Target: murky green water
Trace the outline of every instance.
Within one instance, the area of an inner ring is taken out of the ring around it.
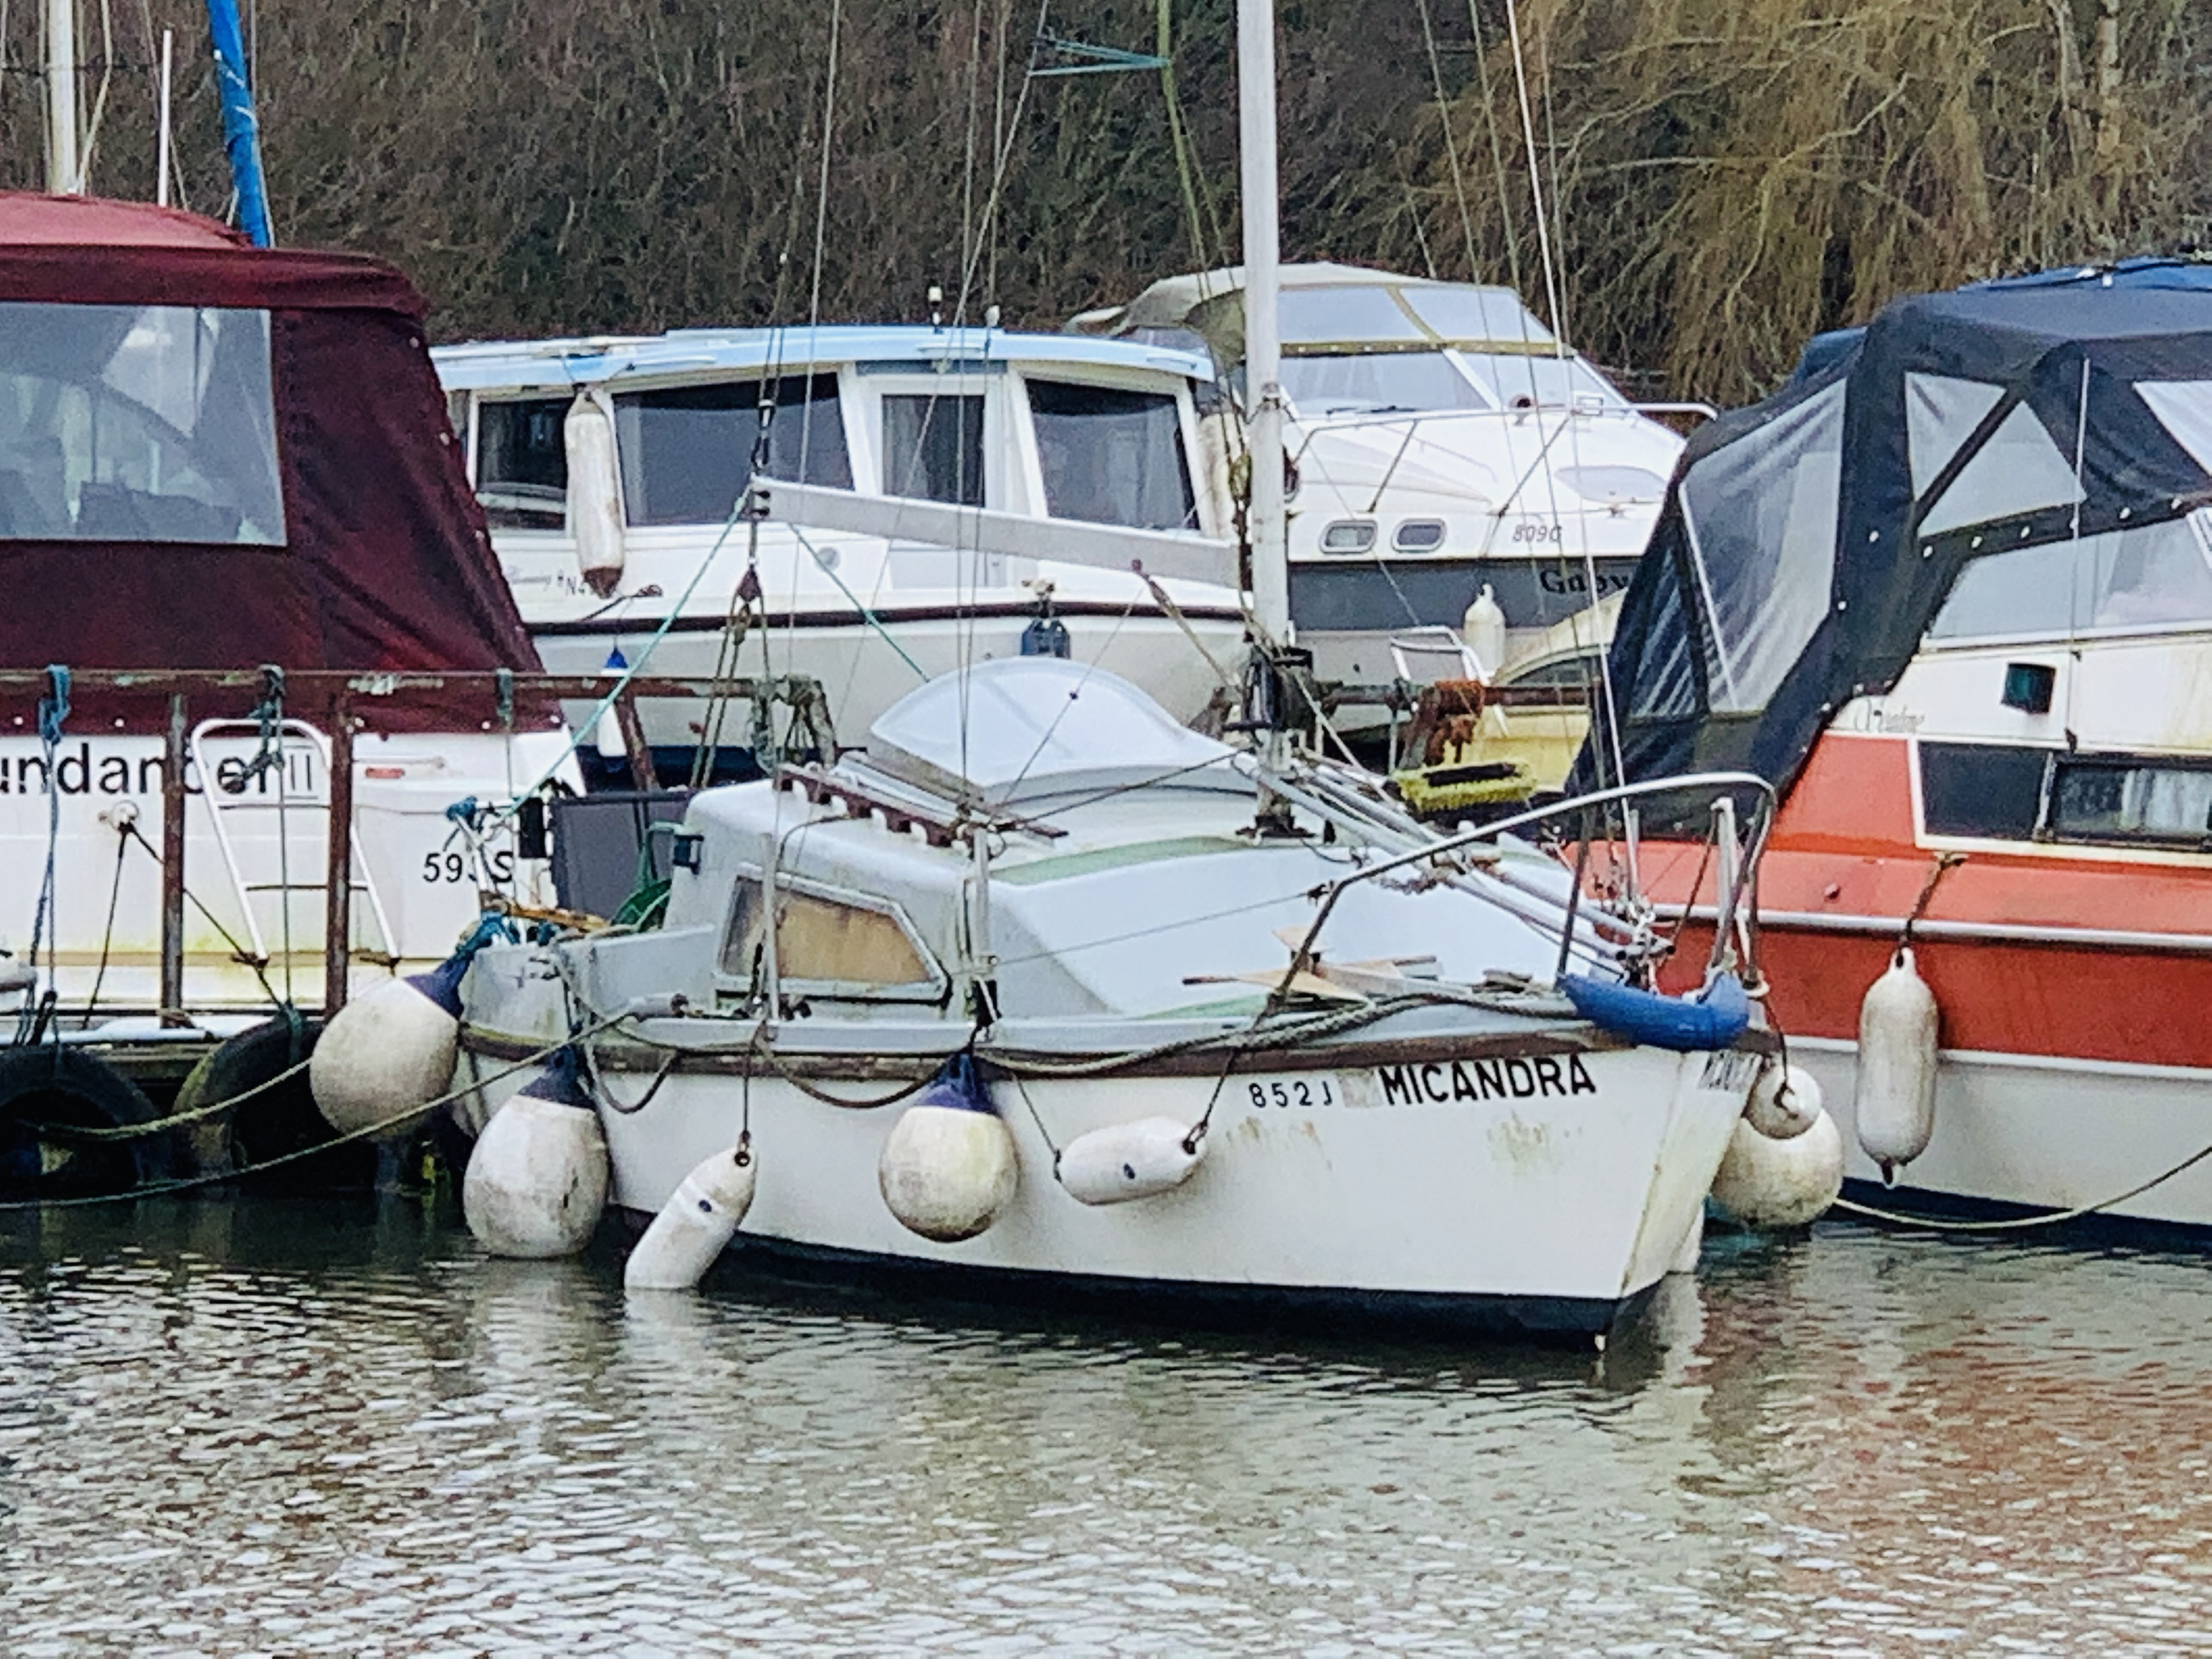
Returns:
[[[0,1644],[11,1653],[1370,1653],[2182,1652],[2212,1647],[2212,1261],[1933,1244],[1835,1226],[1797,1245],[1709,1252],[1701,1284],[1669,1288],[1645,1334],[1604,1361],[1507,1350],[1200,1339],[715,1294],[626,1309],[611,1259],[555,1266],[493,1262],[416,1207],[259,1200],[0,1223]]]

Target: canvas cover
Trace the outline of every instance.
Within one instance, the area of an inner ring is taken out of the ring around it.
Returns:
[[[491,552],[423,339],[424,302],[399,272],[373,258],[337,252],[255,250],[221,225],[188,214],[138,204],[0,193],[0,307],[24,306],[215,307],[266,315],[266,361],[282,511],[278,529],[198,544],[171,526],[163,540],[102,535],[80,509],[70,535],[44,540],[16,523],[0,541],[0,667],[289,669],[536,671],[538,662]],[[471,730],[485,713],[471,696],[465,709],[363,708],[368,722],[385,728],[448,725],[463,713]],[[160,711],[118,707],[134,726]]]
[[[2138,571],[2212,495],[2212,266],[2187,260],[2137,259],[2114,267],[2049,272],[1895,301],[1863,330],[1820,337],[1784,390],[1764,403],[1711,421],[1691,435],[1657,528],[1626,594],[1609,660],[1623,768],[1631,781],[1692,770],[1744,768],[1787,788],[1830,716],[1852,696],[1889,690],[1966,571],[1995,555],[2045,547],[2113,548]],[[1577,765],[1577,786],[1612,781],[1611,745],[1601,720]],[[2207,580],[2194,556],[2171,566],[2171,584]]]

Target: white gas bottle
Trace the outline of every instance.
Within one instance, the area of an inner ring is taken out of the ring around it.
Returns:
[[[1759,1132],[1746,1116],[1738,1120],[1710,1194],[1714,1202],[1733,1222],[1761,1231],[1807,1225],[1830,1207],[1840,1193],[1843,1177],[1843,1142],[1834,1121],[1822,1109],[1802,1133],[1780,1140]]]
[[[564,423],[564,444],[567,469],[567,520],[575,543],[581,577],[593,592],[604,597],[611,595],[619,586],[625,562],[623,516],[612,417],[603,392],[580,392],[569,407]]]
[[[1801,1067],[1771,1061],[1755,1080],[1744,1115],[1754,1129],[1773,1139],[1790,1139],[1806,1132],[1824,1112],[1824,1094],[1816,1079]]]
[[[1893,1181],[1896,1170],[1924,1152],[1934,1129],[1939,1012],[1935,995],[1916,970],[1912,949],[1901,945],[1888,969],[1869,988],[1861,1008],[1854,1109],[1859,1145],[1881,1169],[1886,1183]]]
[[[1475,654],[1486,678],[1494,678],[1502,667],[1507,650],[1507,619],[1496,599],[1492,586],[1486,582],[1464,614],[1462,631],[1463,639]]]
[[[597,1111],[580,1086],[574,1050],[562,1049],[542,1074],[495,1111],[472,1150],[463,1180],[463,1207],[469,1231],[490,1255],[524,1259],[547,1259],[574,1255],[589,1242],[605,1206],[609,1182],[609,1158]]]
[[[332,1128],[342,1134],[360,1132],[397,1133],[411,1126],[419,1109],[451,1091],[455,1073],[461,1007],[458,988],[470,958],[462,954],[426,974],[380,982],[352,995],[324,1030],[310,1060],[309,1085],[318,1109]]]
[[[742,1141],[734,1150],[715,1152],[692,1169],[640,1238],[625,1264],[624,1284],[627,1291],[687,1291],[695,1287],[726,1246],[748,1212],[756,1189],[757,1164],[749,1143]]]
[[[1060,1152],[1055,1166],[1056,1179],[1070,1194],[1086,1205],[1101,1206],[1157,1195],[1183,1185],[1203,1159],[1206,1140],[1194,1137],[1189,1127],[1173,1119],[1156,1116],[1102,1127],[1076,1137]]]

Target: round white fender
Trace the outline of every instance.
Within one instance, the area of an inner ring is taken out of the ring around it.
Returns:
[[[573,1255],[588,1243],[604,1208],[609,1184],[609,1158],[598,1114],[578,1085],[574,1057],[564,1049],[544,1073],[497,1109],[473,1147],[464,1177],[462,1206],[470,1231],[488,1252],[526,1260]]]
[[[1183,1185],[1202,1161],[1206,1142],[1202,1137],[1194,1141],[1189,1127],[1175,1120],[1157,1116],[1092,1130],[1071,1140],[1059,1153],[1054,1174],[1071,1196],[1087,1205],[1102,1206],[1156,1195]]]
[[[468,966],[465,957],[451,959],[429,973],[380,982],[351,997],[327,1024],[311,1057],[308,1076],[312,1095],[322,1116],[339,1133],[376,1128],[393,1133],[412,1126],[411,1113],[448,1092],[454,1080],[461,1007],[457,988]]]
[[[994,1113],[963,1107],[919,1103],[908,1107],[886,1139],[878,1162],[879,1187],[884,1202],[902,1224],[921,1237],[944,1243],[966,1240],[984,1231],[1013,1197],[1018,1170],[1011,1133]]]
[[[1824,1113],[1824,1096],[1817,1079],[1798,1066],[1771,1061],[1755,1081],[1743,1116],[1758,1133],[1775,1139],[1791,1139],[1806,1132]]]
[[[713,1154],[693,1169],[663,1206],[634,1248],[624,1267],[624,1286],[628,1291],[689,1291],[696,1286],[742,1224],[754,1195],[757,1168],[750,1146],[742,1143],[734,1149]]]
[[[1843,1176],[1843,1146],[1840,1132],[1824,1109],[1803,1133],[1779,1140],[1758,1132],[1746,1117],[1738,1119],[1711,1192],[1714,1202],[1739,1225],[1762,1231],[1805,1226],[1823,1213],[1840,1194]]]
[[[1895,1171],[1926,1150],[1934,1127],[1939,1009],[1932,992],[1916,970],[1912,950],[1900,946],[1889,969],[1870,986],[1861,1008],[1854,1112],[1859,1144],[1881,1169],[1886,1183],[1893,1181]]]

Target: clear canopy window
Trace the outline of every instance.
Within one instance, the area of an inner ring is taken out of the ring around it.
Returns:
[[[563,398],[483,402],[477,411],[476,493],[492,527],[559,531],[565,527],[567,473],[564,423],[570,400]]]
[[[258,310],[11,302],[0,305],[0,537],[11,539],[282,545],[287,536],[273,409],[268,313]]]
[[[883,490],[886,494],[979,507],[986,501],[983,453],[984,398],[980,395],[887,394],[883,398]]]
[[[1550,344],[1554,337],[1511,290],[1507,289],[1455,286],[1426,287],[1415,285],[1401,290],[1404,301],[1427,326],[1446,340]]]
[[[1345,285],[1317,287],[1286,287],[1280,291],[1279,309],[1282,339],[1286,343],[1389,343],[1424,342],[1427,337],[1397,303],[1389,289],[1382,286]]]
[[[1435,351],[1290,357],[1281,363],[1285,390],[1298,412],[1308,417],[1333,414],[1485,410],[1501,406],[1466,376],[1443,352]]]
[[[1620,392],[1578,357],[1514,354],[1465,354],[1462,358],[1468,369],[1504,407],[1513,409],[1569,407],[1595,400],[1608,409],[1627,407]]]
[[[2082,632],[2212,623],[2212,517],[2201,509],[2181,520],[2032,546],[1973,560],[1960,568],[1945,602],[1927,630],[1931,643],[1986,638],[2061,638]]]
[[[746,380],[619,393],[614,398],[627,520],[635,526],[722,523],[731,517],[749,479],[763,398],[763,383]],[[770,477],[849,489],[852,476],[835,374],[819,374],[774,381],[765,474]]]
[[[1048,509],[1053,517],[1169,531],[1194,524],[1195,501],[1183,448],[1178,402],[1173,395],[1032,380],[1027,386]]]

